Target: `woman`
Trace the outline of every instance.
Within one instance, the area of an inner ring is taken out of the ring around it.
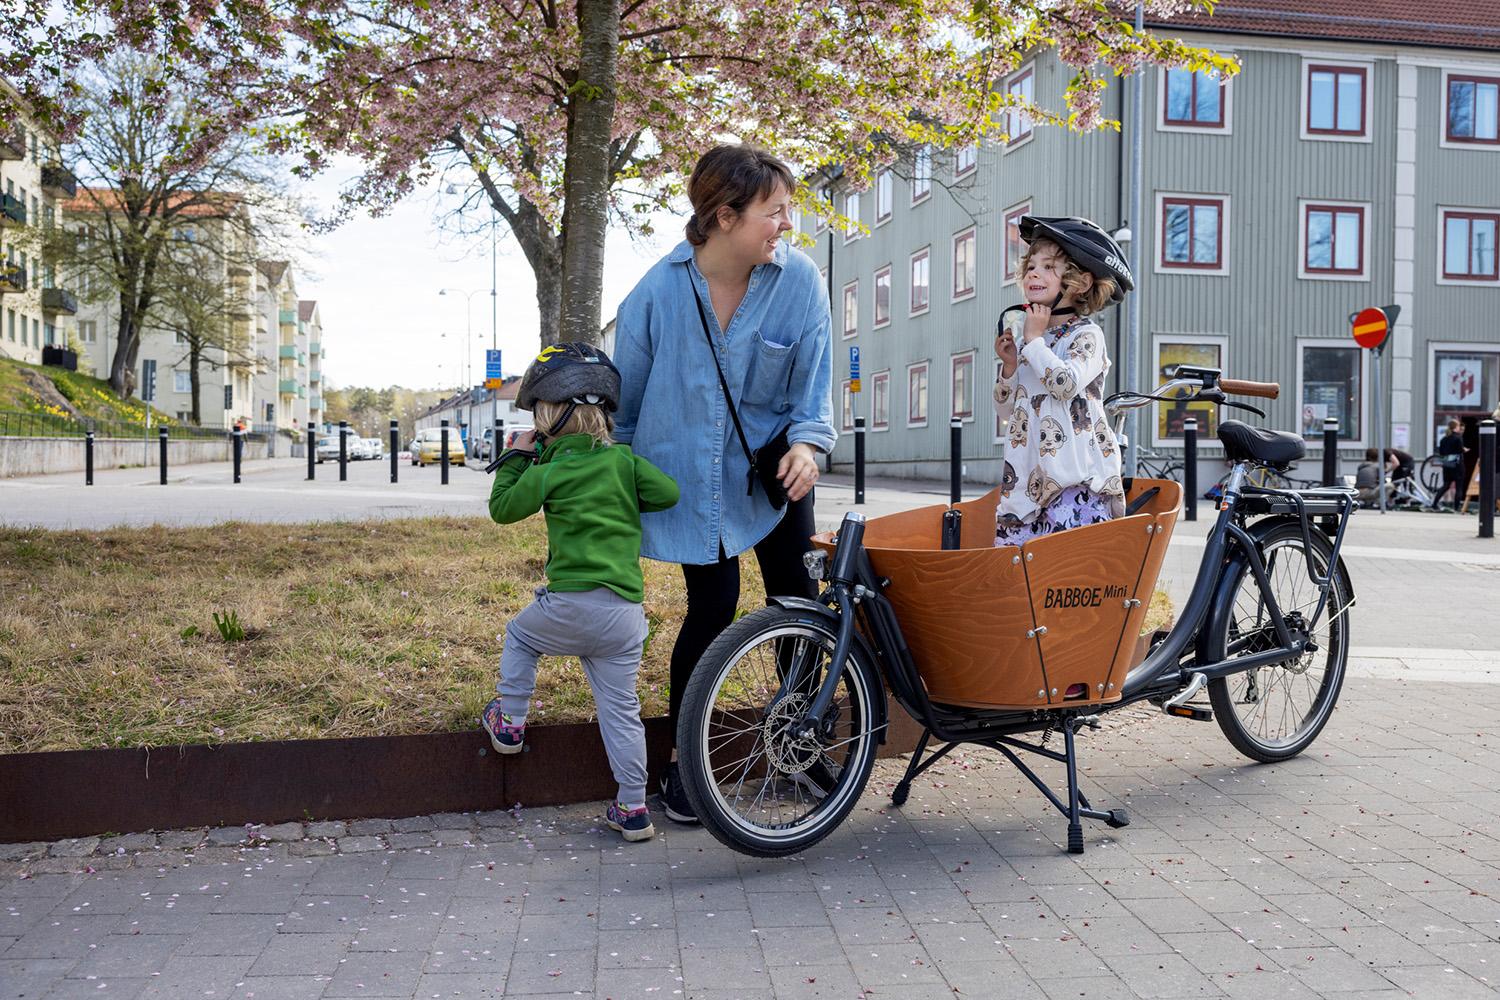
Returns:
[[[795,180],[786,165],[766,151],[747,145],[720,145],[701,157],[687,187],[694,211],[685,228],[687,238],[644,276],[617,312],[615,358],[623,380],[614,436],[678,481],[682,498],[672,510],[643,515],[643,556],[682,564],[689,608],[671,656],[669,709],[674,742],[682,694],[692,670],[709,644],[732,622],[739,598],[739,555],[753,546],[769,595],[816,596],[802,563],[812,532],[816,453],[831,451],[836,437],[831,421],[831,318],[826,288],[814,262],[786,242]],[[749,449],[758,450],[786,430],[790,447],[775,471],[789,498],[784,510],[774,508],[759,482],[750,482],[750,467],[729,407],[735,406]],[[697,822],[677,775],[675,755],[661,786],[665,814],[677,822]],[[726,400],[720,381],[719,367],[734,399]]]

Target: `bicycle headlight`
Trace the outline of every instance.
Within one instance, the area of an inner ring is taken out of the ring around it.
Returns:
[[[822,549],[813,549],[803,554],[803,562],[810,578],[815,581],[821,581],[825,578],[827,567],[827,555]]]

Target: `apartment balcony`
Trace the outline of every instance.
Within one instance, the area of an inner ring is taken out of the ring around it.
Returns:
[[[24,159],[26,152],[26,140],[24,130],[18,125],[12,134],[0,136],[0,160],[19,160]]]
[[[314,369],[309,372],[308,381],[310,385],[317,384],[321,382],[321,374],[320,370]]]
[[[0,199],[0,224],[9,225],[25,225],[27,221],[27,211],[25,203],[21,199],[9,194],[4,194]]]
[[[296,394],[298,398],[305,398],[307,394],[307,390],[305,386],[299,384],[297,387]]]
[[[297,355],[297,360],[299,368],[306,368],[308,363],[308,358],[306,354],[299,351]]]
[[[0,262],[0,293],[24,293],[27,289],[27,273],[24,267],[19,264]]]
[[[321,353],[321,343],[318,341],[311,341],[308,347],[309,353],[313,355],[317,355]]]
[[[293,344],[280,344],[278,350],[278,357],[282,359],[295,359],[297,355],[297,347]]]
[[[320,411],[324,408],[321,393],[314,393],[310,396],[309,405],[310,409],[314,411]]]
[[[293,326],[297,321],[296,309],[279,309],[279,323],[284,326]]]
[[[296,379],[290,379],[284,378],[279,380],[279,393],[285,395],[295,395],[300,387]]]
[[[53,198],[73,198],[76,194],[77,183],[76,179],[70,170],[58,163],[43,164],[41,171],[41,185],[44,193]]]
[[[44,313],[50,313],[68,315],[76,315],[78,307],[77,298],[73,293],[64,289],[53,287],[44,287],[42,291],[42,308]]]

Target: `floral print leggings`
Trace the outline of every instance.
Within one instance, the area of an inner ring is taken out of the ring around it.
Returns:
[[[1067,488],[1050,504],[1038,512],[1032,520],[1023,522],[1011,515],[1005,515],[997,524],[995,546],[1018,545],[1038,537],[1060,531],[1109,521],[1123,512],[1118,499],[1094,492],[1086,486],[1080,485]]]

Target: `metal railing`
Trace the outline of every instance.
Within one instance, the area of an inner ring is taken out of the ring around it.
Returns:
[[[52,197],[62,197],[71,198],[76,195],[76,178],[68,168],[56,163],[42,165],[41,172],[41,184],[44,191]]]
[[[92,430],[97,438],[153,438],[158,435],[160,424],[154,424],[149,428],[140,423],[85,418],[82,422],[52,414],[21,411],[0,411],[0,437],[83,437]],[[233,428],[193,426],[173,422],[167,425],[170,438],[223,439],[232,435]],[[247,438],[257,438],[274,429],[258,425],[247,433]]]
[[[0,199],[0,213],[6,219],[21,225],[25,225],[27,221],[27,210],[25,202],[19,198],[10,194],[4,194]]]

